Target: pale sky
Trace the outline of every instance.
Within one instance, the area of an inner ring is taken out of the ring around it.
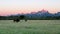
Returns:
[[[60,0],[0,0],[0,15],[7,15],[12,14],[25,13],[29,13],[33,11],[39,11],[43,9],[47,10],[51,13],[55,13],[59,11],[60,11]]]

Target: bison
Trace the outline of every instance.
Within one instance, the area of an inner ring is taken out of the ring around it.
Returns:
[[[16,18],[15,17],[13,21],[15,22],[19,22],[19,21],[24,19],[26,23],[27,20],[26,17],[27,16],[21,15],[20,16]]]

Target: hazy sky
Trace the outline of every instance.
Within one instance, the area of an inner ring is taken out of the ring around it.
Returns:
[[[49,12],[54,13],[60,11],[60,0],[0,0],[0,15],[7,15],[11,14],[24,13],[28,13],[34,11],[38,11],[42,9],[48,10]]]

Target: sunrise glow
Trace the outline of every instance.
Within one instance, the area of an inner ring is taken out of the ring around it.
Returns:
[[[60,11],[60,0],[0,0],[0,15],[7,15],[14,14],[23,13],[27,13],[34,12],[35,10],[35,12],[39,11],[43,9],[47,10],[51,13],[55,13]]]

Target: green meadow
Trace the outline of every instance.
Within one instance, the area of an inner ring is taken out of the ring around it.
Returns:
[[[0,34],[60,34],[60,20],[29,20],[26,22],[23,20],[22,20],[19,22],[18,23],[14,22],[12,21],[14,20],[0,20]]]

